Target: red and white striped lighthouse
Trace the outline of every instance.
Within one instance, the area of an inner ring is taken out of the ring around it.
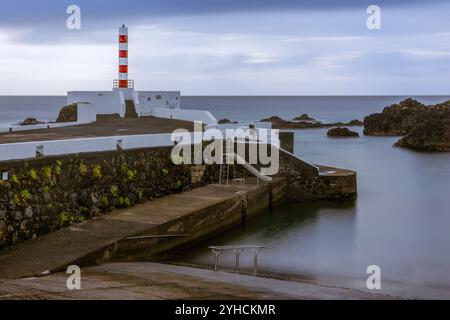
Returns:
[[[128,73],[128,29],[124,24],[119,30],[119,73],[118,88],[129,88]]]

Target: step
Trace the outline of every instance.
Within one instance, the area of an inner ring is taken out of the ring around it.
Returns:
[[[135,106],[133,100],[127,100],[125,101],[126,105],[126,109],[125,116],[127,118],[138,118],[138,115],[135,109]]]

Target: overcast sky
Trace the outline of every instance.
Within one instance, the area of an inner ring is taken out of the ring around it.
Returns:
[[[121,0],[57,0],[4,0],[0,8],[1,95],[30,94],[64,94],[69,90],[111,90],[113,79],[117,79],[117,29],[122,23],[130,27],[130,77],[136,81],[136,88],[143,90],[181,90],[184,95],[391,95],[450,94],[450,1],[440,0],[417,1],[411,0],[370,1],[352,0],[317,0],[313,1],[291,0]],[[80,6],[82,14],[82,30],[67,30],[66,25],[66,9],[71,3]],[[371,4],[380,5],[382,12],[382,30],[367,30],[367,8]]]

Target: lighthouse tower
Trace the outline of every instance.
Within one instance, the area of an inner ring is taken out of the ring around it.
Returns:
[[[69,91],[67,95],[67,104],[77,104],[77,121],[83,123],[87,123],[96,121],[98,115],[118,115],[123,118],[126,117],[140,117],[151,116],[163,118],[180,119],[193,119],[202,112],[198,111],[192,112],[188,110],[180,110],[180,104],[181,100],[179,91],[136,91],[134,87],[134,80],[130,80],[128,74],[129,70],[128,65],[128,59],[129,55],[128,46],[129,40],[127,27],[123,25],[119,28],[118,41],[119,45],[118,52],[118,79],[113,80],[113,91]],[[213,123],[218,121],[214,119],[210,120],[210,114],[204,117],[206,123]]]
[[[119,79],[114,81],[114,88],[127,89],[134,89],[134,81],[128,79],[128,29],[125,25],[121,25],[123,26],[119,28],[119,65],[118,69],[119,73]]]

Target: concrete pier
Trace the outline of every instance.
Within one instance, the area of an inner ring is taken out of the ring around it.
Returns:
[[[382,292],[365,292],[360,290],[334,286],[328,286],[315,283],[309,283],[251,276],[224,272],[215,272],[208,270],[146,262],[135,262],[131,263],[113,263],[82,269],[81,290],[67,290],[66,282],[69,275],[64,272],[54,274],[44,277],[24,279],[0,279],[0,300],[5,299],[87,300],[100,300],[104,299],[119,300],[158,300],[162,299],[175,300],[205,300],[212,299],[227,300],[306,299],[395,299],[398,297],[387,295]]]
[[[135,261],[150,260],[159,254],[181,245],[187,245],[220,232],[275,205],[283,200],[286,186],[285,179],[277,178],[271,183],[262,183],[258,185],[250,178],[246,186],[224,185],[210,185],[179,194],[169,196],[127,209],[117,211],[82,224],[78,224],[8,248],[0,252],[0,277],[13,279],[46,275],[63,270],[69,265],[90,266],[114,260],[127,261]]]

